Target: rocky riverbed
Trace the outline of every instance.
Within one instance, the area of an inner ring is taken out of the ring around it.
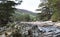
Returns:
[[[17,24],[12,29],[15,29],[15,28],[18,29],[20,34],[25,35],[23,37],[25,37],[25,36],[28,37],[28,36],[31,36],[31,37],[57,37],[57,36],[60,36],[60,22],[51,22],[51,21],[39,22],[37,21],[37,22],[21,22],[21,23]],[[2,30],[2,31],[5,31],[11,29],[11,27],[7,28],[6,27],[3,27],[0,31]],[[0,37],[5,37],[5,34],[4,33],[2,35],[0,35]],[[11,35],[12,33],[10,33],[11,36],[13,36],[13,35]],[[9,32],[8,32],[9,35]],[[2,29],[3,29],[3,30]]]

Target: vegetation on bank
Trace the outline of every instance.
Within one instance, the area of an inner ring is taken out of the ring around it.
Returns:
[[[60,21],[60,0],[46,0],[48,1],[44,0],[39,6],[40,9],[37,9],[37,11],[41,11],[41,12],[38,16],[40,20],[50,20],[54,22]],[[41,1],[42,1],[43,0],[41,0]]]

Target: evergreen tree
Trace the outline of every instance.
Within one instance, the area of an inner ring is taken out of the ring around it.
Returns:
[[[15,14],[14,9],[15,9],[14,6],[20,3],[15,3],[14,1],[2,0],[0,0],[1,1],[0,4],[0,26],[7,26],[5,25],[9,22],[11,22],[11,18],[13,15],[14,12]],[[22,1],[21,0],[21,2],[22,2]]]
[[[41,4],[38,6],[42,8],[37,9],[37,11],[41,11],[40,16],[40,20],[49,20],[51,18],[52,12],[52,8],[48,5],[48,1],[47,0],[43,0]]]
[[[60,21],[60,0],[48,0],[49,5],[52,6],[53,10],[53,14],[51,18],[53,20],[51,21],[57,22],[55,21]]]

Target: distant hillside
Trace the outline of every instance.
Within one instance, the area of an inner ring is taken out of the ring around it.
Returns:
[[[13,13],[14,17],[13,15],[14,19],[15,20],[19,20],[24,19],[25,15],[29,15],[28,16],[31,20],[35,20],[36,18],[37,13],[34,13],[30,11],[22,9],[16,9],[14,15]]]
[[[15,11],[19,13],[29,14],[32,15],[36,15],[36,13],[34,13],[31,11],[30,11],[23,9],[16,9]]]

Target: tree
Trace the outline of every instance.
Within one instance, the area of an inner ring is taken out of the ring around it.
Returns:
[[[4,0],[0,0],[1,1],[0,6],[0,26],[7,26],[5,25],[9,22],[11,22],[11,18],[13,15],[14,12],[15,14],[14,9],[15,9],[14,6],[18,4],[20,4],[13,1]],[[20,2],[22,2],[21,0]]]
[[[43,0],[43,2],[38,6],[42,8],[37,9],[37,11],[41,11],[40,17],[41,19],[39,20],[49,20],[51,17],[52,13],[52,9],[48,4],[47,0]],[[38,16],[39,16],[39,15],[38,14]]]
[[[53,13],[52,18],[51,16],[52,21],[57,22],[55,21],[60,21],[60,0],[48,0],[49,4],[50,5],[51,5],[53,9]]]
[[[23,21],[30,21],[30,15],[28,14],[24,14],[23,17]]]

